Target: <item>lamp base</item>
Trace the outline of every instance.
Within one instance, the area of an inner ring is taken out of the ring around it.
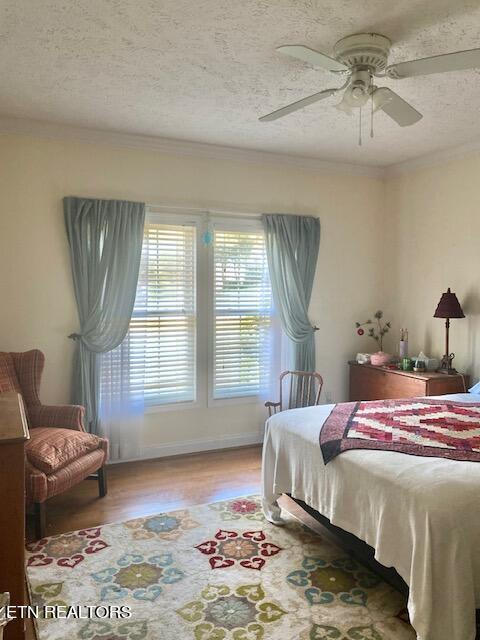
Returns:
[[[452,353],[448,355],[446,353],[442,358],[440,367],[438,368],[436,372],[448,375],[457,375],[458,373],[456,369],[452,367],[452,362],[455,356],[456,355]]]

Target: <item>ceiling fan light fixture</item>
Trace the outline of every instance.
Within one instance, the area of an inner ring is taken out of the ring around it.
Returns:
[[[346,114],[347,115],[352,115],[352,107],[348,104],[347,103],[344,96],[340,102],[340,103],[336,104],[335,107],[338,110]]]
[[[352,109],[363,107],[367,102],[369,98],[369,94],[364,85],[358,83],[355,87],[353,83],[344,91],[341,102],[335,106],[337,109],[351,116]]]
[[[351,89],[351,97],[355,102],[359,102],[363,100],[365,93],[364,94],[364,89],[360,86],[353,86]]]

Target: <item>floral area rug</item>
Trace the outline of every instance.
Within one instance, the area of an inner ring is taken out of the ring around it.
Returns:
[[[29,545],[27,575],[33,605],[127,605],[133,613],[129,619],[37,619],[38,640],[409,640],[415,640],[415,634],[407,619],[403,597],[340,549],[309,530],[287,513],[287,525],[279,528],[267,522],[262,515],[259,498],[255,496],[231,500],[50,537]]]

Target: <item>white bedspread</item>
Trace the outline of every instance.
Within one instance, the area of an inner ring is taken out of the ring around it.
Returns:
[[[376,560],[386,566],[394,566],[410,587],[408,607],[410,618],[419,640],[475,640],[475,608],[480,606],[480,463],[412,456],[396,452],[359,450],[343,452],[325,467],[319,445],[319,433],[334,404],[314,407],[285,411],[269,419],[266,426],[263,455],[263,504],[266,517],[275,524],[281,524],[281,514],[276,500],[284,492],[302,500],[325,516],[334,524],[354,534],[376,549]],[[453,394],[442,398],[467,402],[479,401],[479,397],[468,394]]]

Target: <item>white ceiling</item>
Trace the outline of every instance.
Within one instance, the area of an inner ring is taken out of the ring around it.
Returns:
[[[480,46],[480,0],[235,0],[0,0],[0,114],[70,125],[222,145],[375,166],[386,166],[456,145],[465,144],[480,136],[480,69],[397,81],[385,80],[384,84],[392,87],[424,114],[423,120],[411,127],[402,129],[381,112],[376,116],[374,140],[369,140],[366,121],[364,146],[357,147],[358,121],[334,109],[335,96],[276,122],[259,123],[257,117],[312,93],[342,82],[327,72],[279,55],[274,48],[282,44],[305,44],[329,53],[337,39],[362,30],[381,33],[393,40],[391,62]]]

